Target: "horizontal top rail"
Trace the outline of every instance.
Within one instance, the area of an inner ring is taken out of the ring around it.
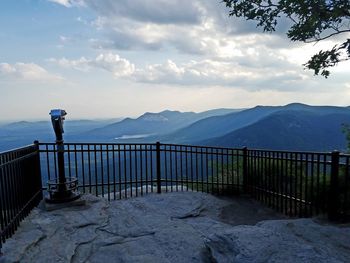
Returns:
[[[26,150],[30,149],[36,144],[29,144],[31,145],[26,145],[22,147],[19,147],[4,151],[0,152],[0,156],[3,155],[12,154],[12,153]],[[45,142],[44,145],[46,144]]]
[[[81,146],[88,145],[106,145],[110,146],[115,145],[136,145],[134,146],[141,145],[156,145],[156,143],[115,143],[97,142],[76,142],[78,143],[70,142],[65,142],[64,145],[73,145],[71,146],[78,145],[83,145]],[[56,143],[39,142],[38,144],[39,146],[46,145],[56,145]]]
[[[21,162],[21,161],[37,154],[37,151],[29,153],[28,153],[22,156],[14,158],[14,159],[3,162],[0,163],[0,168],[2,168],[11,164]]]
[[[99,145],[108,146],[115,146],[119,145],[124,146],[156,146],[157,143],[122,143],[100,142],[65,142],[64,145],[73,146],[81,146],[92,145],[101,146]],[[246,148],[250,151],[262,152],[273,153],[279,153],[302,154],[310,154],[331,155],[332,151],[327,151],[323,152],[319,151],[300,151],[280,150],[260,149],[250,148]],[[234,147],[209,146],[203,145],[176,144],[168,143],[160,143],[159,142],[160,146],[177,147],[193,147],[207,149],[217,149],[242,151],[245,147],[238,148]],[[54,146],[57,144],[53,142],[38,142],[38,146],[43,146],[47,145]],[[350,153],[345,153],[339,152],[340,157],[350,157]],[[10,152],[12,151],[14,150],[10,150]],[[336,151],[338,150],[333,150]]]
[[[161,143],[160,144],[161,146],[165,146],[182,147],[193,147],[207,149],[216,149],[231,150],[242,151],[244,147],[242,148],[231,148],[227,147],[213,146],[194,145],[178,144]]]

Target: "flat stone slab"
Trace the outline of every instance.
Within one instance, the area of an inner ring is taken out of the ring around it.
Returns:
[[[0,259],[0,263],[9,262],[350,262],[350,228],[319,224],[311,219],[287,219],[249,199],[235,198],[218,198],[209,194],[193,192],[173,192],[175,193],[151,194],[141,197],[123,200],[112,201],[86,194],[82,198],[86,205],[81,206],[71,206],[52,211],[36,208],[22,223],[15,235],[5,243],[2,250],[4,255]]]

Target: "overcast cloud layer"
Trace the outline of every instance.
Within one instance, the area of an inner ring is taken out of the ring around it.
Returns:
[[[202,110],[214,107],[248,107],[257,104],[282,104],[288,102],[299,101],[312,104],[332,104],[345,105],[349,100],[349,63],[340,65],[328,80],[313,76],[312,72],[304,71],[302,65],[308,57],[320,49],[328,47],[334,43],[329,41],[314,45],[304,45],[289,42],[285,35],[289,22],[282,20],[279,29],[275,34],[264,34],[256,28],[254,23],[228,17],[228,10],[220,1],[206,0],[178,0],[174,1],[160,0],[145,1],[141,0],[49,0],[45,3],[48,8],[57,9],[70,14],[75,26],[83,28],[75,31],[63,28],[57,29],[56,43],[50,55],[37,61],[16,60],[2,61],[0,56],[0,82],[18,90],[25,80],[31,83],[36,81],[49,87],[65,86],[71,96],[84,93],[87,98],[95,92],[96,96],[113,95],[124,93],[126,97],[131,97],[132,92],[136,93],[129,106],[104,103],[112,112],[105,115],[101,109],[95,109],[96,116],[134,115],[146,110],[161,110],[168,105],[179,110]],[[215,103],[209,103],[205,100],[197,100],[204,93],[212,97],[215,90],[221,93]],[[154,99],[152,106],[134,99],[140,95],[152,98],[162,93],[163,98]],[[47,107],[58,102],[52,95],[46,95],[47,102],[43,106]],[[184,95],[192,94],[193,101],[182,102],[181,90]],[[335,92],[342,94],[338,100],[327,100],[326,93],[330,99]],[[83,104],[79,107],[90,109],[89,105]],[[71,108],[76,110],[76,106],[72,104]],[[32,38],[41,38],[35,34]],[[280,103],[276,98],[281,97]],[[179,102],[177,107],[175,101]]]

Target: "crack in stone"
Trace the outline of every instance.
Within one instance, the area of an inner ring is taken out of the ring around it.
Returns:
[[[109,234],[113,234],[111,235],[125,238],[135,238],[151,235],[153,235],[157,232],[155,231],[147,231],[139,234],[135,234],[123,235],[117,233],[103,228],[102,229],[98,229],[99,231],[108,233]]]
[[[152,236],[156,233],[154,232],[148,232],[150,233],[146,233],[138,235],[130,235],[126,236],[122,235],[116,235],[115,238],[119,240],[117,240],[108,242],[105,244],[100,246],[102,247],[106,247],[111,246],[117,244],[121,244],[134,241],[138,239],[139,238],[147,236]]]
[[[27,253],[31,248],[37,247],[39,248],[38,244],[43,240],[47,238],[47,235],[43,233],[42,234],[35,242],[34,242],[30,244],[26,247],[25,248],[21,256],[20,257],[19,263],[20,262],[22,262],[22,260]]]
[[[95,235],[94,238],[90,239],[90,240],[78,243],[74,250],[73,254],[70,260],[71,263],[77,262],[76,261],[76,256],[80,247],[83,245],[90,244],[94,242],[97,238],[99,236]],[[90,257],[93,252],[90,248],[89,252],[90,252],[86,258],[87,260]]]
[[[81,225],[72,226],[79,229],[91,226],[95,226],[99,224],[92,222],[88,222],[90,223],[79,224]]]

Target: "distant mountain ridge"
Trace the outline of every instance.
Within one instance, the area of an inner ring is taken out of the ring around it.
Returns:
[[[314,106],[298,103],[293,103],[283,106],[257,106],[253,108],[220,116],[203,119],[179,130],[165,136],[160,139],[162,141],[169,141],[180,143],[187,143],[200,142],[225,135],[234,131],[255,123],[272,114],[281,111],[303,111],[322,115],[334,113],[348,113],[350,112],[348,107],[322,106]]]
[[[157,113],[153,113],[147,112],[135,119],[127,118],[119,122],[113,123],[106,126],[89,131],[80,135],[83,138],[87,138],[92,139],[109,141],[113,140],[115,142],[119,139],[127,138],[136,139],[140,134],[142,138],[147,137],[151,140],[163,134],[166,134],[187,126],[198,121],[199,120],[214,116],[241,111],[238,109],[216,109],[199,113],[174,111],[167,110]]]
[[[325,113],[309,111],[280,111],[272,114],[252,124],[237,130],[231,132],[223,136],[198,142],[198,144],[231,147],[241,147],[246,146],[252,148],[264,149],[304,151],[330,151],[336,149],[342,151],[346,151],[346,142],[344,134],[342,134],[342,123],[350,123],[350,112],[348,108],[346,111],[339,110],[334,113]]]

